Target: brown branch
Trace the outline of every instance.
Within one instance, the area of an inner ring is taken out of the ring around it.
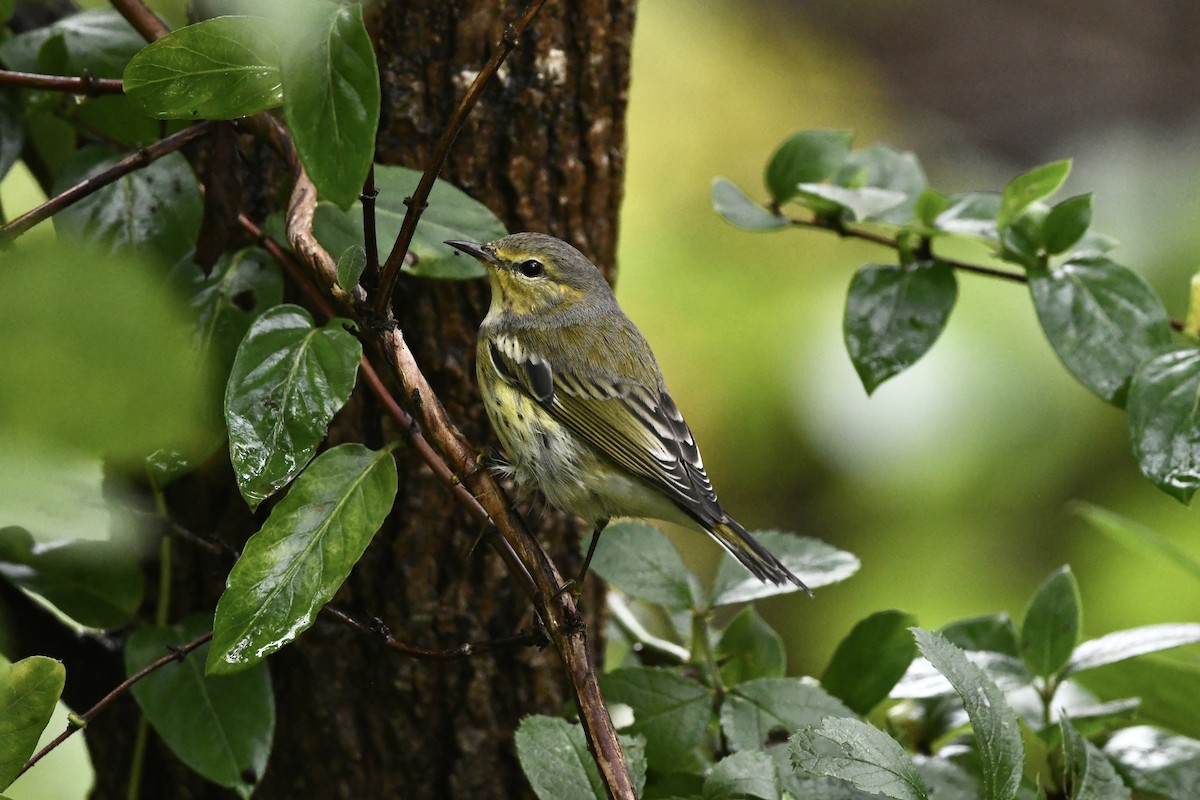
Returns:
[[[118,163],[79,183],[35,208],[0,227],[0,244],[15,238],[56,213],[135,170],[139,169],[209,133],[214,123],[201,122],[158,141],[151,145],[140,149]]]
[[[420,217],[426,206],[429,195],[454,142],[489,81],[495,74],[508,55],[519,43],[519,38],[547,0],[533,0],[515,21],[507,26],[499,44],[488,61],[476,76],[435,146],[429,162],[412,196],[405,199],[406,211],[399,233],[383,266],[380,287],[374,298],[373,307],[376,314],[382,317],[389,306],[394,288]]]
[[[97,78],[87,71],[81,77],[73,77],[5,70],[0,69],[0,85],[5,85],[23,88],[57,91],[94,97],[111,94],[121,94],[123,90],[123,82],[119,79],[107,79]]]
[[[41,749],[26,762],[18,775],[22,775],[46,755],[60,745],[76,732],[80,730],[115,699],[127,691],[135,684],[147,676],[170,663],[182,661],[184,657],[210,640],[213,634],[209,632],[183,645],[170,648],[171,652],[144,667],[119,684],[88,710],[77,716],[78,722],[71,722],[65,731]]]
[[[170,30],[146,5],[138,0],[111,0],[111,4],[147,42],[152,42],[168,34]]]

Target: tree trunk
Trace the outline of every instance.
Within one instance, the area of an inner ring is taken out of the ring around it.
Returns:
[[[269,659],[278,709],[274,750],[255,797],[502,799],[528,793],[513,751],[513,731],[524,714],[559,712],[568,692],[553,650],[515,649],[446,662],[420,661],[397,655],[372,638],[322,617],[300,640]],[[570,240],[612,274],[624,162],[624,125],[634,0],[548,2],[494,80],[460,136],[443,175],[497,212],[511,230],[544,230]],[[489,546],[474,546],[481,532],[412,451],[397,452],[400,487],[393,513],[333,602],[362,620],[380,619],[401,642],[434,650],[505,636],[533,625],[532,605]],[[376,5],[368,21],[375,38],[384,94],[377,161],[421,169],[462,95],[520,7],[483,0],[392,2]],[[474,383],[474,334],[488,302],[484,282],[444,283],[404,278],[398,286],[396,312],[412,350],[457,425],[480,446],[493,441]],[[239,544],[265,519],[265,508],[252,517],[239,497],[223,454],[201,475],[188,477],[168,493],[173,511],[186,508],[192,530]],[[87,735],[97,771],[96,798],[124,798],[137,715],[130,698],[96,718]],[[172,618],[214,606],[229,567],[228,559],[176,543]],[[151,733],[143,775],[141,798],[190,798],[231,796],[187,771]],[[331,439],[378,445],[401,436],[361,387],[335,421]],[[579,563],[577,523],[536,510],[533,518],[564,575]],[[582,603],[597,648],[601,595],[591,586]],[[68,675],[99,671],[90,663],[68,664]]]

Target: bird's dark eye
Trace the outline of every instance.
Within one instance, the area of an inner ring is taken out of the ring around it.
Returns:
[[[521,274],[528,278],[534,278],[541,277],[545,272],[545,268],[542,262],[535,259],[530,259],[520,263],[517,268]]]

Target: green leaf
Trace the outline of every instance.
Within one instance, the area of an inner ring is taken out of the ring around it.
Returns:
[[[978,784],[962,766],[945,758],[917,755],[911,756],[931,797],[941,800],[976,800],[978,796]]]
[[[839,699],[855,712],[864,715],[882,701],[905,673],[916,654],[916,645],[909,630],[917,622],[912,615],[893,609],[872,614],[855,624],[850,632],[839,644],[821,678],[821,683],[827,692]]]
[[[1072,800],[1131,800],[1132,795],[1103,753],[1079,734],[1068,720],[1064,719],[1060,724],[1066,759],[1066,767]]]
[[[31,656],[11,664],[0,664],[0,789],[8,787],[16,778],[36,747],[42,732],[49,722],[65,683],[65,669],[61,662],[44,656]]]
[[[786,217],[761,206],[745,195],[742,190],[726,178],[718,177],[713,180],[712,187],[711,200],[714,210],[728,222],[738,227],[748,230],[768,231],[786,228],[791,224]]]
[[[926,189],[914,200],[913,213],[917,220],[926,228],[934,230],[937,226],[937,219],[952,205],[949,197],[933,189]]]
[[[795,134],[783,143],[772,156],[767,165],[764,178],[766,187],[777,206],[797,197],[799,183],[817,183],[831,178],[842,166],[849,156],[853,132],[844,130],[814,130]]]
[[[952,269],[943,262],[934,260],[906,265],[868,265],[860,269],[851,281],[846,304],[843,329],[847,350],[866,391],[870,394],[884,381],[911,366],[925,354],[941,334],[957,299],[957,283]]]
[[[760,678],[782,678],[786,673],[786,652],[783,641],[779,634],[766,623],[753,607],[747,607],[740,612],[722,632],[715,649],[715,656],[720,666],[720,674],[724,685],[729,686]]]
[[[1001,193],[1000,205],[996,219],[999,226],[1004,227],[1014,221],[1023,210],[1032,203],[1050,196],[1059,190],[1070,173],[1071,167],[1071,160],[1061,160],[1036,167],[1011,180]]]
[[[189,768],[216,784],[233,789],[245,799],[265,770],[272,744],[275,718],[275,706],[270,675],[264,662],[236,674],[217,677],[203,675],[203,665],[210,646],[207,642],[185,657],[151,673],[133,686],[133,695],[160,737]],[[198,613],[173,626],[143,628],[132,634],[125,647],[125,667],[129,675],[212,629],[212,616]]]
[[[804,205],[812,207],[817,214],[827,215],[844,209],[849,212],[849,219],[856,221],[875,221],[902,205],[907,196],[900,192],[870,187],[848,188],[831,184],[813,183],[800,183],[794,199]]]
[[[344,251],[337,261],[337,277],[338,285],[346,292],[352,292],[357,285],[366,266],[366,252],[363,245],[352,245]]]
[[[1040,201],[1034,203],[1017,218],[1009,224],[999,228],[1000,242],[999,257],[1008,262],[1017,264],[1027,270],[1040,269],[1043,265],[1043,222],[1049,209]]]
[[[835,178],[835,184],[852,188],[868,187],[898,193],[904,197],[902,201],[888,210],[871,215],[873,221],[897,224],[908,222],[914,216],[914,202],[927,190],[927,179],[918,159],[913,153],[899,151],[885,144],[878,144],[852,152]]]
[[[742,800],[746,798],[756,798],[760,800],[779,800],[781,791],[775,765],[770,756],[760,751],[745,751],[727,756],[714,765],[705,779],[703,787],[703,800]]]
[[[1105,258],[1096,257],[1069,261],[1052,271],[1034,270],[1029,273],[1029,285],[1040,324],[1047,338],[1062,362],[1075,377],[1097,395],[1114,405],[1123,406],[1130,382],[1139,364],[1169,345],[1171,336],[1167,313],[1152,289],[1135,273]]]
[[[1006,612],[967,618],[949,623],[939,631],[948,641],[964,650],[991,651],[1018,658],[1020,652],[1017,629]]]
[[[601,690],[608,704],[620,703],[629,706],[633,713],[633,723],[623,729],[625,733],[644,736],[646,757],[649,764],[668,766],[684,760],[704,739],[713,701],[712,690],[695,680],[664,669],[635,667],[615,670],[600,677]]]
[[[483,242],[503,237],[508,232],[492,212],[446,181],[437,180],[430,194],[429,203],[418,224],[404,268],[406,273],[421,277],[461,280],[482,277],[485,269],[473,258],[456,258],[459,253],[444,243],[447,238]],[[379,195],[376,203],[377,239],[382,242],[381,253],[388,253],[399,232],[407,209],[403,201],[414,193],[421,177],[421,172],[399,167],[375,165],[375,178]],[[361,214],[343,210],[329,202],[320,202],[314,220],[314,233],[329,252],[340,253],[350,246],[365,242]]]
[[[805,726],[816,727],[827,717],[854,717],[853,712],[809,679],[782,678],[747,681],[730,689],[720,710],[720,725],[732,751],[758,750],[768,743],[781,743],[793,732]]]
[[[105,9],[79,12],[62,18],[49,25],[24,32],[0,43],[0,58],[8,69],[33,72],[51,72],[62,75],[79,76],[85,69],[98,78],[119,78],[128,61],[145,45],[145,41],[115,9]],[[44,50],[49,42],[58,49],[58,55],[47,63]]]
[[[146,47],[131,60],[123,75],[125,92],[145,113],[160,119],[233,119],[248,116],[280,105],[282,98],[282,80],[279,53],[270,23],[262,18],[246,16],[223,16],[179,28]]]
[[[225,414],[229,435],[230,452],[240,491],[252,509],[292,480],[312,457],[335,413],[342,407],[352,391],[362,353],[360,342],[343,328],[347,321],[334,318],[324,328],[315,328],[308,312],[299,306],[281,305],[264,312],[253,324],[240,345],[231,371],[225,398]]]
[[[1088,521],[1093,527],[1130,551],[1158,558],[1184,570],[1200,581],[1200,562],[1170,540],[1150,528],[1108,510],[1082,501],[1074,501],[1069,504],[1070,509]]]
[[[1140,721],[1160,725],[1200,740],[1200,719],[1195,712],[1196,698],[1200,696],[1200,666],[1157,655],[1144,656],[1112,662],[1072,675],[1071,679],[1099,697],[1107,700],[1135,696],[1141,700],[1138,716]]]
[[[588,750],[584,734],[579,724],[572,724],[563,719],[539,715],[523,718],[514,736],[516,751],[523,770],[539,800],[601,800],[607,796],[595,762]],[[639,796],[644,785],[646,765],[644,751],[639,741],[622,735],[620,740],[632,773],[634,787]]]
[[[949,204],[935,219],[936,228],[943,231],[980,238],[990,242],[995,242],[999,239],[996,221],[1000,206],[1000,196],[995,193],[974,192],[954,194],[949,197]]]
[[[372,161],[380,111],[380,84],[374,51],[363,22],[363,13],[361,4],[340,5],[322,0],[301,6],[305,23],[298,36],[283,49],[282,71],[284,115],[302,162],[320,195],[347,209],[359,196]]]
[[[1132,787],[1138,791],[1159,795],[1176,800],[1187,800],[1192,797],[1200,783],[1200,740],[1176,735],[1150,726],[1135,726],[1117,732],[1104,744],[1103,753],[1114,762]]]
[[[917,659],[910,666],[906,673],[890,692],[889,696],[894,699],[922,699],[948,695],[956,691],[955,687],[935,666],[925,659]],[[1034,678],[1019,658],[995,652],[985,651],[966,652],[967,660],[984,672],[989,679],[1005,690],[1025,688],[1032,684]]]
[[[18,92],[11,89],[0,89],[0,180],[2,180],[19,158],[24,144],[26,128],[25,119]]]
[[[696,603],[690,575],[677,549],[661,531],[647,524],[630,522],[611,525],[604,530],[594,555],[590,568],[606,581],[630,596],[663,606],[674,611],[692,610]],[[586,550],[590,543],[590,535],[581,545],[581,550]]]
[[[13,13],[15,9],[15,4],[16,0],[0,0],[0,24],[6,23]]]
[[[839,550],[819,540],[779,531],[756,531],[751,534],[808,586],[814,588],[842,581],[854,574],[861,564],[856,557],[845,551]],[[766,584],[749,574],[732,556],[725,554],[718,568],[709,604],[710,608],[800,591],[798,587],[791,584],[783,585]]]
[[[1053,255],[1065,252],[1081,240],[1091,224],[1092,216],[1092,194],[1083,194],[1066,199],[1053,206],[1045,218],[1041,227],[1043,246],[1047,253]]]
[[[358,444],[342,444],[318,456],[274,509],[262,529],[251,537],[230,574],[217,607],[212,648],[207,659],[207,674],[231,673],[252,666],[290,642],[311,625],[319,611],[340,587],[391,509],[398,486],[395,461],[389,450],[372,451]]]
[[[99,629],[117,629],[128,623],[141,605],[143,593],[143,578],[136,554],[130,550],[108,541],[73,540],[37,545],[29,531],[16,527],[0,528],[0,574],[11,583],[40,596],[81,625]]]
[[[834,718],[825,720],[820,728],[810,728],[797,732],[789,741],[793,762],[797,769],[846,781],[862,792],[904,800],[927,800],[928,794],[916,765],[900,745],[883,731],[856,719]]]
[[[1128,422],[1133,451],[1142,473],[1160,489],[1186,505],[1200,486],[1200,349],[1188,348],[1164,353],[1142,364],[1134,374],[1128,402]]]
[[[56,231],[97,245],[118,256],[134,253],[144,256],[154,256],[165,265],[175,264],[189,250],[198,235],[203,209],[203,202],[192,167],[180,153],[172,153],[132,172],[57,213],[53,218]],[[63,166],[54,183],[54,192],[59,193],[121,161],[125,157],[100,146],[80,148]]]
[[[1200,623],[1168,623],[1145,626],[1111,633],[1101,637],[1083,642],[1075,648],[1066,667],[1066,673],[1071,674],[1143,655],[1190,644],[1200,643]]]
[[[1033,674],[1042,677],[1054,675],[1066,664],[1079,640],[1081,625],[1081,602],[1077,582],[1069,567],[1064,566],[1047,578],[1035,593],[1026,610],[1021,631],[1021,656]]]
[[[920,651],[936,669],[949,680],[960,697],[972,725],[979,757],[984,800],[1012,800],[1016,795],[1022,774],[1023,748],[1016,718],[1003,693],[980,668],[968,660],[965,653],[947,641],[939,634],[917,628],[913,631]]]

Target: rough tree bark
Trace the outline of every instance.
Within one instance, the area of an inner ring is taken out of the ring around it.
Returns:
[[[512,733],[522,715],[556,712],[568,695],[552,650],[521,649],[448,662],[416,661],[399,656],[367,636],[323,618],[298,641],[269,660],[277,699],[276,745],[255,797],[386,798],[508,798],[527,793],[513,752]],[[443,175],[495,210],[512,230],[542,229],[573,241],[611,274],[624,164],[624,120],[635,0],[564,0],[548,3],[484,96],[458,141]],[[393,513],[334,602],[365,621],[377,616],[401,642],[434,649],[511,634],[532,624],[531,604],[487,545],[471,549],[480,532],[413,453],[398,452],[400,488]],[[463,92],[521,6],[480,0],[388,0],[371,8],[369,24],[377,41],[384,105],[377,160],[420,169]],[[401,280],[396,310],[410,345],[456,423],[480,445],[492,441],[473,380],[473,336],[487,305],[486,285]],[[206,469],[170,488],[167,500],[193,531],[239,545],[265,518],[269,503],[252,516],[239,498],[226,458],[220,454]],[[87,737],[97,771],[96,798],[125,798],[137,713],[131,699],[125,698],[91,723]],[[213,608],[230,560],[181,541],[174,544],[172,620],[191,610]],[[68,660],[68,701],[85,708],[119,679],[119,641],[109,651],[62,642],[51,650]],[[151,733],[142,780],[141,798],[213,798],[233,795],[189,773]],[[375,446],[399,436],[370,397],[360,390],[334,422],[333,442],[356,440]],[[566,575],[577,562],[578,529],[568,519],[534,510],[552,554]],[[593,585],[581,603],[594,624],[601,597]]]

